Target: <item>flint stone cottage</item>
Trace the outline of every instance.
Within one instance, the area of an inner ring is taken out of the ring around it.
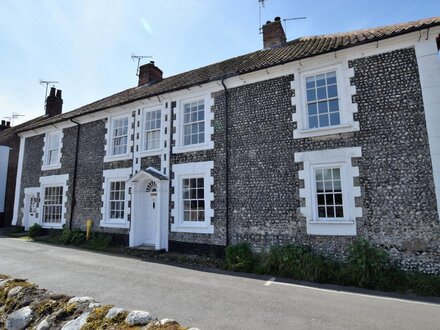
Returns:
[[[140,67],[139,85],[72,111],[49,117],[20,129],[20,151],[13,223],[27,228],[35,222],[46,228],[85,228],[86,219],[92,219],[95,231],[110,233],[130,246],[149,245],[157,249],[221,252],[229,244],[247,241],[257,250],[268,249],[271,245],[293,243],[309,245],[315,250],[328,255],[343,256],[348,243],[358,235],[383,248],[406,269],[416,269],[433,274],[440,274],[440,70],[439,51],[440,17],[352,32],[298,38],[287,42],[279,17],[263,26],[264,49],[164,79],[161,71],[153,61]]]

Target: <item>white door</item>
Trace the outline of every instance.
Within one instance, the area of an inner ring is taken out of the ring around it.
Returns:
[[[145,210],[144,223],[145,243],[147,244],[156,245],[157,234],[156,229],[157,231],[157,217],[158,211],[157,213],[158,208],[156,194],[152,193],[146,193],[147,197],[145,203]]]
[[[38,208],[37,210],[38,198],[37,191],[28,190],[28,191],[25,195],[24,216],[25,217],[24,226],[26,230],[34,224],[39,223],[38,218]]]

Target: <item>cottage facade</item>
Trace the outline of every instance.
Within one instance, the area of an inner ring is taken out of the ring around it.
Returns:
[[[440,18],[436,18],[367,30],[297,39],[287,43],[279,18],[263,26],[265,49],[165,79],[153,62],[141,67],[138,86],[83,107],[27,126],[20,131],[20,151],[13,223],[27,228],[35,222],[46,228],[85,228],[86,219],[92,219],[95,231],[110,233],[129,246],[150,245],[157,249],[179,249],[221,252],[226,245],[247,241],[257,250],[268,249],[271,245],[293,243],[306,244],[325,254],[343,257],[346,245],[358,235],[385,249],[405,268],[440,274],[440,73],[439,48]]]

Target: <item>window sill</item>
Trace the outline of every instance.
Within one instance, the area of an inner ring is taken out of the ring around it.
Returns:
[[[213,144],[211,143],[205,143],[201,144],[197,144],[185,146],[176,147],[173,149],[173,153],[175,154],[180,153],[190,152],[203,150],[212,149],[213,149]]]
[[[112,221],[106,220],[108,221],[100,221],[100,227],[115,228],[122,228],[126,229],[130,227],[130,225],[129,221]]]
[[[45,222],[41,223],[41,227],[43,228],[52,229],[63,229],[63,224],[61,223],[53,224],[43,223]]]
[[[104,156],[104,162],[111,162],[124,160],[128,160],[132,159],[132,154],[130,153],[128,154],[119,155],[111,156]]]
[[[335,126],[330,126],[321,128],[305,129],[299,130],[301,129],[294,129],[294,139],[300,138],[315,137],[329,135],[333,135],[337,134],[350,132],[359,131],[359,125],[356,121],[352,124],[346,124]]]
[[[61,167],[61,163],[57,164],[51,165],[43,165],[41,169],[43,170],[41,171],[51,170],[60,169]]]
[[[307,234],[310,235],[333,236],[357,236],[356,228],[356,224],[354,220],[346,220],[342,221],[338,220],[318,220],[314,221],[308,221],[307,226]]]
[[[196,233],[207,234],[213,234],[214,232],[214,226],[212,225],[206,225],[200,226],[188,225],[184,224],[176,225],[172,224],[171,229],[172,232]]]

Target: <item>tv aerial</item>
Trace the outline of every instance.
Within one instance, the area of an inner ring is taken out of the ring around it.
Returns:
[[[58,81],[52,81],[44,80],[40,79],[39,81],[40,85],[46,85],[45,92],[44,104],[45,104],[47,97],[48,88],[49,84],[54,84],[52,85],[59,83]]]
[[[144,59],[150,58],[154,58],[151,56],[146,56],[136,55],[132,54],[131,57],[134,62],[136,62],[137,59],[137,66],[136,75],[139,76],[140,61]]]
[[[2,117],[9,120],[11,124],[12,127],[14,124],[14,120],[18,119],[20,117],[26,116],[21,114],[20,114],[16,112],[14,112],[10,115],[12,116],[8,116]]]

